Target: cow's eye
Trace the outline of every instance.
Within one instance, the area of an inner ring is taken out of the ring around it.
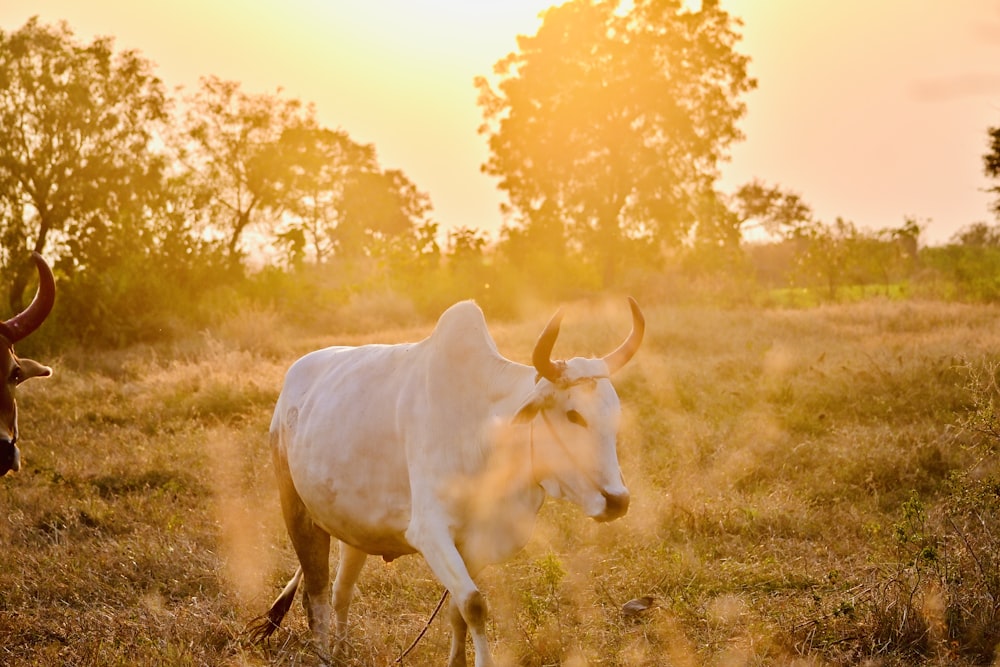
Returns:
[[[14,367],[11,371],[9,379],[9,382],[16,385],[21,382],[23,378],[22,371],[20,367]]]
[[[587,422],[581,414],[575,410],[569,410],[566,414],[567,418],[571,423],[576,424],[582,427],[587,428]]]

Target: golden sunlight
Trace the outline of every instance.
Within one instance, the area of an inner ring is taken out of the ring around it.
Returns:
[[[719,0],[723,8],[744,22],[739,50],[751,57],[750,70],[760,86],[747,96],[748,113],[741,126],[747,140],[732,146],[732,162],[723,165],[720,189],[729,193],[753,178],[784,185],[804,195],[822,220],[843,216],[864,226],[885,226],[908,214],[933,221],[927,241],[946,240],[958,227],[984,217],[988,206],[979,162],[984,128],[995,121],[997,11],[981,3],[951,4],[897,0],[874,3],[858,0],[819,4],[785,0]],[[9,0],[0,4],[0,26],[12,31],[36,14],[43,23],[66,21],[81,39],[110,35],[118,48],[138,50],[157,65],[157,74],[170,86],[196,87],[199,77],[211,75],[241,83],[248,92],[272,92],[280,87],[289,95],[314,104],[320,121],[376,146],[382,164],[402,170],[433,198],[434,215],[445,230],[465,225],[495,232],[499,225],[497,181],[479,172],[488,150],[476,130],[481,121],[472,79],[491,72],[493,64],[517,48],[517,34],[533,35],[540,25],[539,12],[557,3],[546,0],[515,0],[503,3],[383,0],[371,3],[332,3],[321,0],[254,0],[238,5],[182,0],[138,5],[121,0]],[[683,0],[687,8],[698,9],[702,0]]]

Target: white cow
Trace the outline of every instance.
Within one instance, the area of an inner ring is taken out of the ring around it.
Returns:
[[[486,565],[505,560],[526,544],[545,494],[569,499],[597,521],[609,521],[626,514],[630,499],[617,461],[616,440],[620,417],[620,401],[609,378],[636,353],[644,333],[644,318],[635,301],[629,298],[634,325],[624,344],[604,358],[549,359],[562,321],[557,311],[541,335],[533,352],[533,368],[501,357],[487,329],[482,311],[472,302],[459,302],[444,313],[430,336],[419,343],[327,348],[305,355],[290,367],[271,422],[270,436],[284,519],[301,566],[255,630],[261,640],[275,630],[290,606],[300,580],[312,638],[322,650],[329,644],[330,608],[329,537],[340,540],[340,559],[333,590],[336,656],[342,648],[353,587],[369,554],[389,560],[418,551],[451,594],[450,617],[453,632],[449,665],[466,665],[466,632],[471,632],[477,667],[493,664],[485,629],[486,605],[472,578]]]

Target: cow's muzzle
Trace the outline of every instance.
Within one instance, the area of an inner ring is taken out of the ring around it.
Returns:
[[[623,516],[627,513],[630,501],[630,495],[627,491],[623,493],[612,493],[602,492],[605,502],[605,508],[603,512],[593,518],[597,521],[602,522],[612,521]]]
[[[16,472],[20,470],[20,455],[19,450],[15,442],[7,439],[2,439],[0,442],[0,478],[8,472],[12,470]]]

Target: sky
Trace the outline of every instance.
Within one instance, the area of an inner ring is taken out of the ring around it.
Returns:
[[[720,0],[723,7],[744,21],[739,51],[751,57],[750,70],[759,87],[744,98],[749,110],[740,125],[747,139],[730,147],[731,160],[721,166],[720,191],[730,193],[753,178],[798,193],[824,223],[841,217],[869,230],[900,226],[911,216],[925,227],[924,243],[944,243],[959,229],[975,222],[993,222],[982,158],[987,149],[987,127],[1000,125],[1000,0]],[[345,130],[355,141],[374,144],[382,167],[402,170],[430,199],[443,230],[466,226],[494,233],[502,224],[496,180],[479,172],[488,154],[472,79],[491,74],[494,63],[516,49],[516,35],[536,33],[547,0],[171,0],[3,0],[0,4],[0,28],[12,32],[35,14],[46,24],[65,20],[80,41],[111,35],[117,49],[136,49],[154,63],[157,75],[170,87],[192,92],[203,75],[238,81],[247,93],[276,93],[314,104],[321,124]]]

